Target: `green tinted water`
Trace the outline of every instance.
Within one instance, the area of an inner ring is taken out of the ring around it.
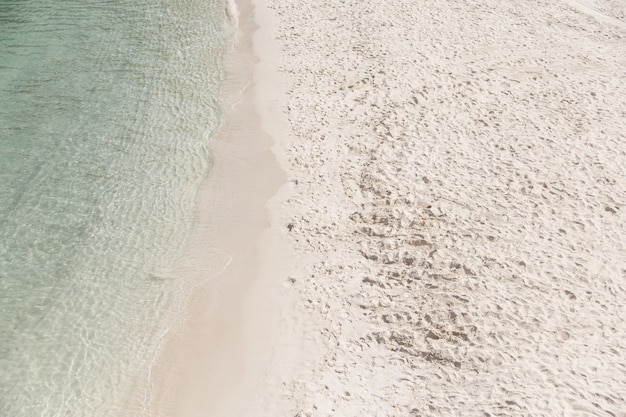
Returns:
[[[113,416],[136,401],[133,397],[158,348],[159,338],[173,319],[184,295],[194,283],[166,274],[181,253],[192,223],[195,191],[209,168],[208,146],[220,123],[219,93],[223,75],[222,60],[232,25],[225,16],[225,0],[145,0],[123,1],[77,0],[4,0],[0,2],[0,416]]]

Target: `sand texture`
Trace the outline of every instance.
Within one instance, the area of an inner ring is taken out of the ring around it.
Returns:
[[[614,21],[625,22],[617,1],[592,1],[605,20],[563,1],[329,0],[267,0],[267,5],[278,21],[273,33],[282,53],[279,71],[287,90],[281,110],[291,130],[289,136],[276,139],[275,151],[289,177],[279,204],[272,203],[274,226],[293,247],[294,266],[276,295],[285,302],[273,351],[249,416],[626,416],[626,30]]]

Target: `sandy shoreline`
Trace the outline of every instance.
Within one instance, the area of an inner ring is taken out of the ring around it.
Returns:
[[[165,335],[161,350],[152,367],[148,391],[140,411],[130,410],[131,415],[144,415],[154,417],[175,417],[202,415],[231,415],[237,413],[242,403],[240,397],[248,394],[260,371],[258,367],[267,353],[271,321],[275,323],[276,303],[270,304],[273,276],[284,272],[289,262],[276,262],[278,258],[289,252],[288,247],[283,247],[278,229],[271,229],[267,205],[285,183],[285,176],[270,149],[274,142],[266,131],[276,134],[277,128],[264,121],[258,107],[259,80],[271,85],[267,75],[259,72],[259,61],[253,46],[257,25],[253,18],[251,2],[243,1],[237,3],[239,11],[227,7],[225,13],[239,25],[236,46],[227,59],[227,72],[225,104],[232,106],[223,127],[211,146],[213,163],[210,173],[198,191],[196,201],[196,223],[183,259],[173,274],[198,283],[188,301],[179,324]],[[262,279],[264,285],[260,289],[255,283]],[[262,336],[256,335],[259,328],[265,329]],[[270,92],[263,97],[273,97]]]
[[[170,369],[194,369],[161,376],[168,381],[151,416],[185,416],[197,409],[214,416],[447,416],[578,415],[623,416],[626,399],[626,246],[626,182],[626,31],[611,22],[621,16],[618,10],[601,20],[563,2],[462,2],[395,0],[391,2],[326,0],[316,4],[299,0],[257,0],[241,3],[242,57],[246,57],[249,85],[224,139],[215,145],[218,169],[208,193],[226,201],[219,221],[227,253],[235,255],[227,272],[210,288],[200,289],[187,327],[167,354]],[[196,400],[180,402],[180,391],[168,391],[172,380],[198,389]],[[216,290],[233,308],[203,311]],[[591,2],[598,14],[610,9],[611,0]],[[260,191],[244,203],[232,190]],[[189,357],[208,359],[203,372]],[[227,173],[234,161],[244,164]]]
[[[299,261],[280,296],[304,307],[294,325],[286,312],[262,394],[248,415],[352,416],[623,415],[626,401],[625,313],[626,250],[625,246],[626,164],[626,34],[619,23],[621,14],[607,1],[586,2],[597,12],[590,15],[564,2],[420,2],[401,0],[389,2],[328,0],[321,3],[275,0],[267,2],[278,21],[277,34],[283,57],[279,70],[289,90],[283,108],[293,136],[278,153],[293,189],[280,209],[294,226],[289,235]],[[275,373],[298,339],[305,341],[302,360],[294,362],[291,375]]]

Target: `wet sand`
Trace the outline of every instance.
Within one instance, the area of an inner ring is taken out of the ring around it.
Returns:
[[[288,252],[272,229],[267,204],[285,182],[285,176],[270,149],[273,143],[258,109],[259,80],[263,81],[263,74],[258,74],[259,61],[253,50],[253,36],[258,31],[248,2],[240,2],[238,15],[239,33],[236,46],[228,58],[228,75],[225,102],[232,106],[220,134],[212,144],[213,167],[197,194],[196,225],[184,256],[174,274],[199,283],[190,296],[180,322],[165,335],[161,350],[153,365],[143,415],[175,417],[232,413],[241,402],[239,398],[257,378],[257,368],[266,352],[276,309],[270,293],[272,277],[283,272],[288,263],[281,259]],[[259,328],[264,329],[262,336],[256,333]],[[261,289],[257,281],[263,281]]]

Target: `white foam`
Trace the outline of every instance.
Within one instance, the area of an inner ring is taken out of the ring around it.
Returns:
[[[231,22],[236,26],[240,25],[239,24],[239,15],[240,13],[238,8],[234,0],[228,0],[226,5],[225,10],[226,15]]]

